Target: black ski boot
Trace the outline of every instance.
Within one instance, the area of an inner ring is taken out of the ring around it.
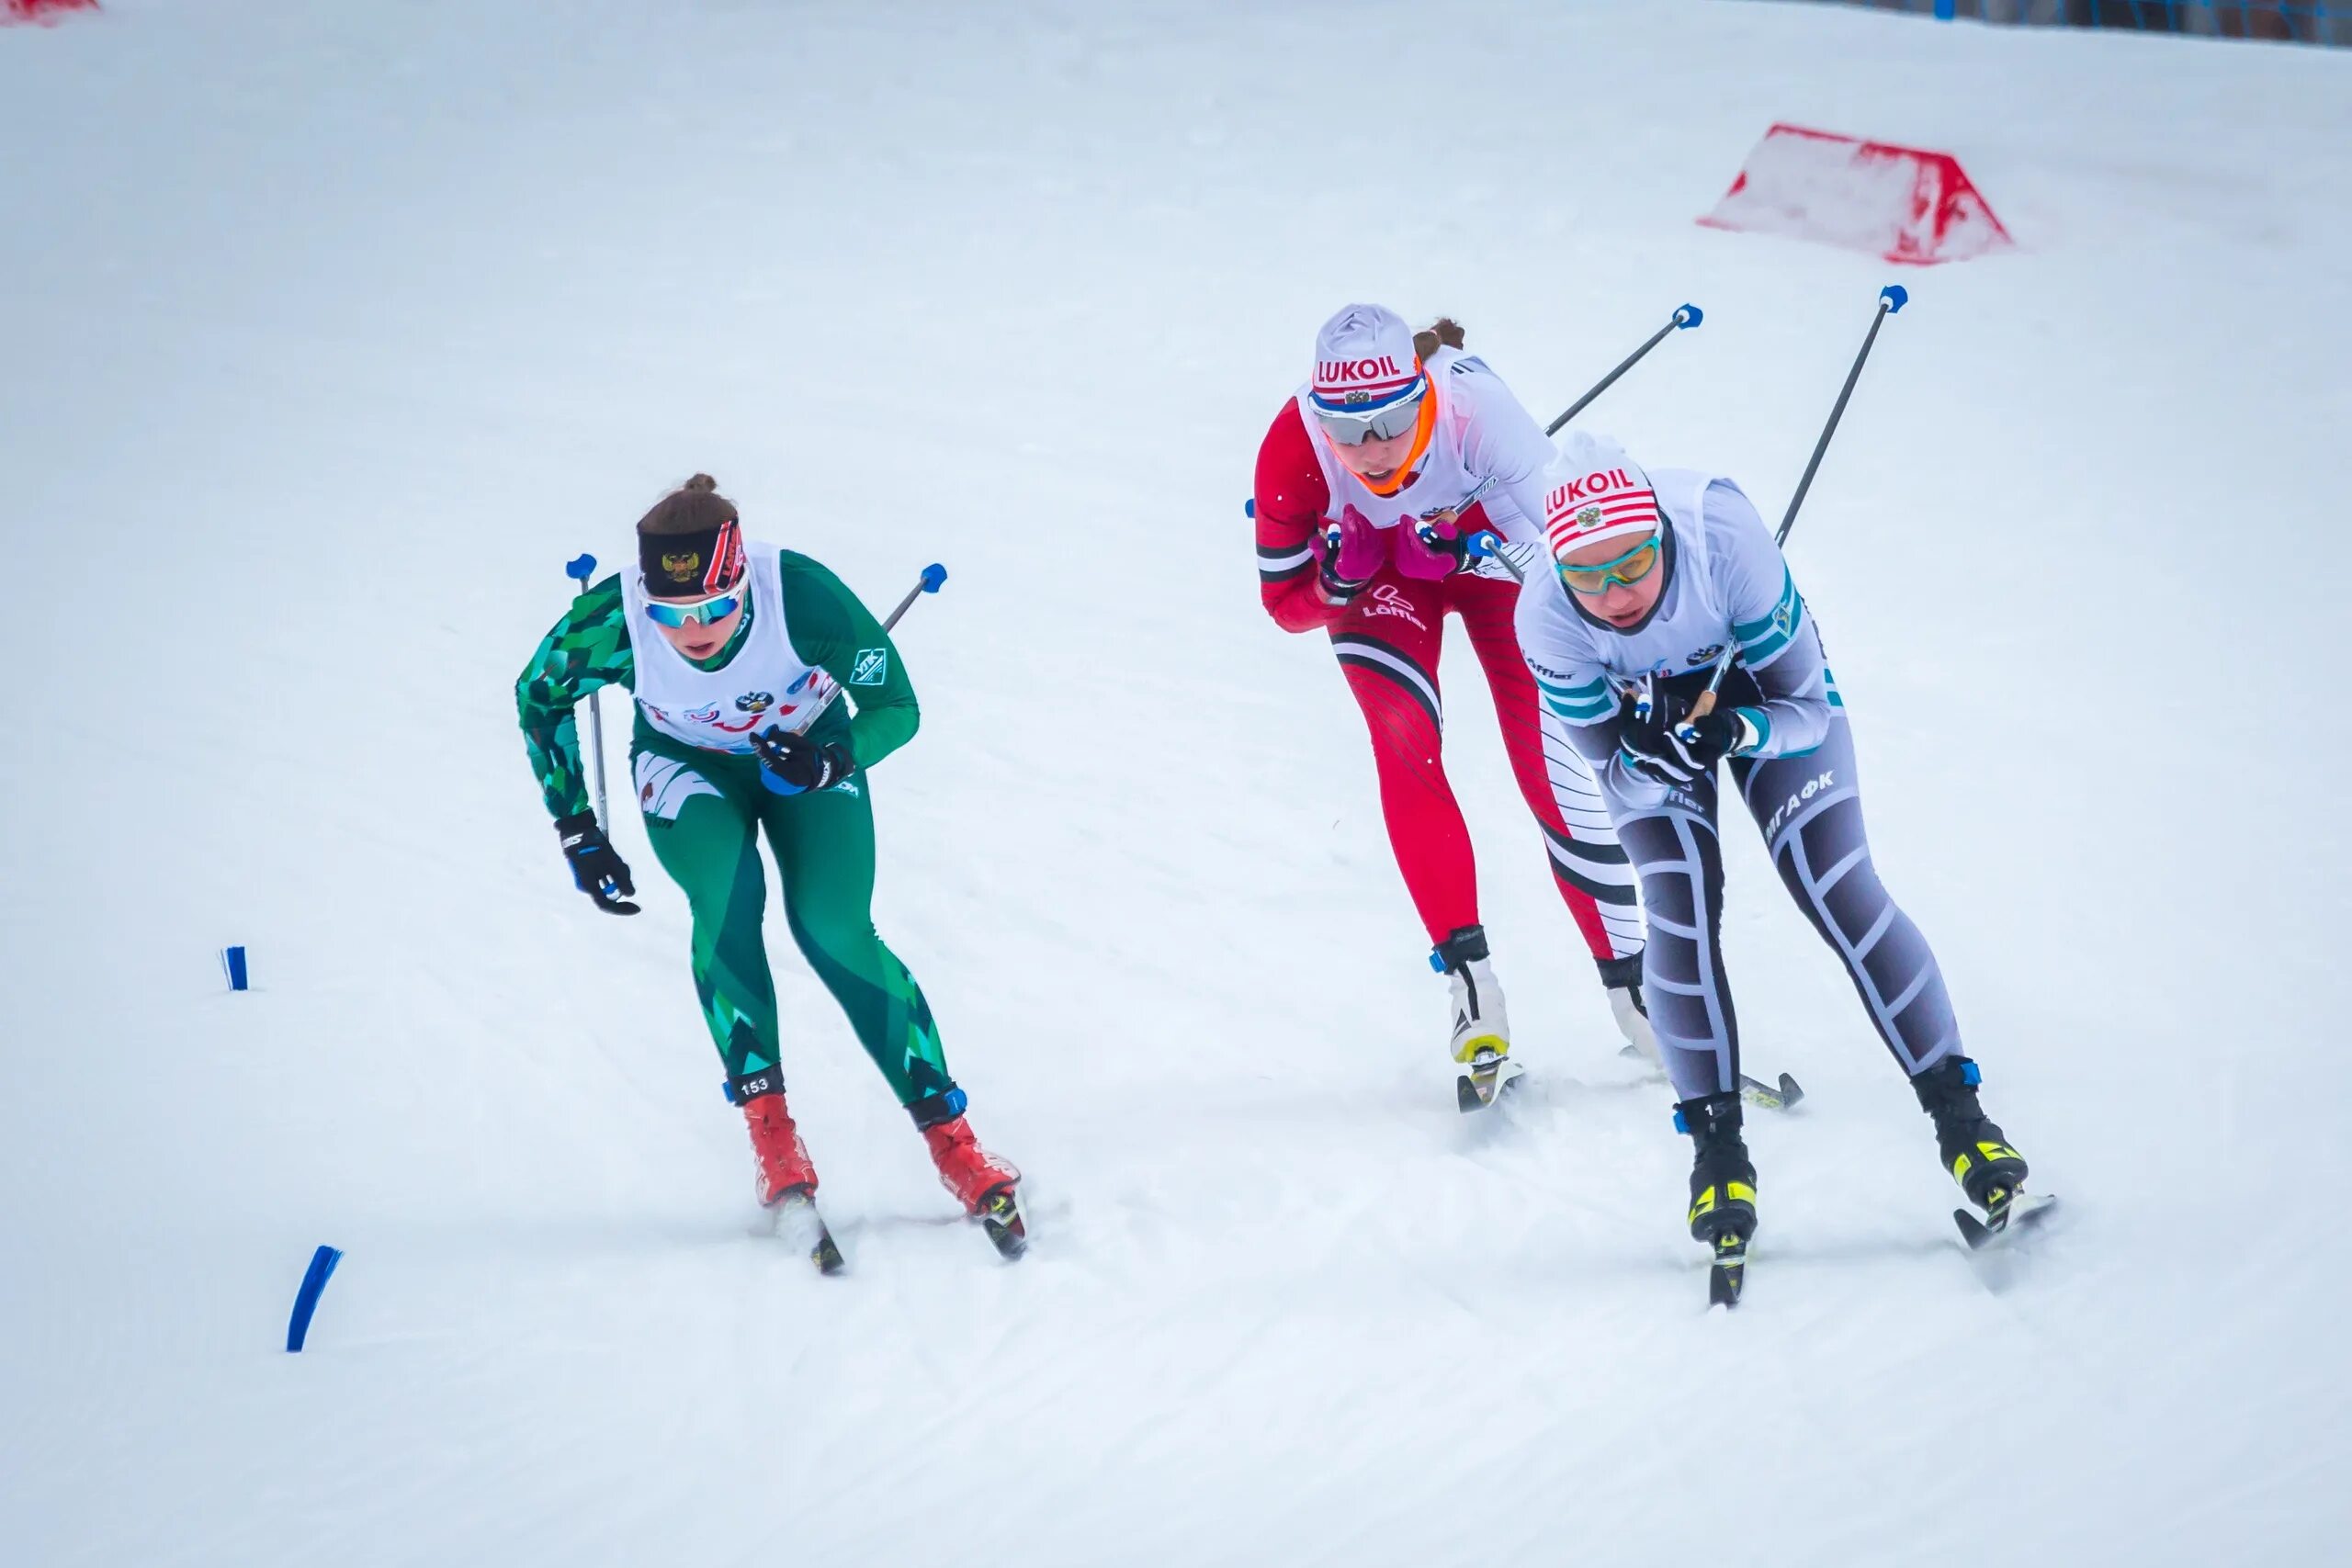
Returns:
[[[1711,1248],[1710,1295],[1713,1304],[1736,1305],[1744,1281],[1744,1258],[1757,1223],[1755,1201],[1756,1173],[1742,1137],[1742,1098],[1736,1091],[1681,1101],[1676,1107],[1676,1126],[1691,1136],[1695,1149],[1688,1221],[1692,1236]]]
[[[1972,1060],[1954,1055],[1912,1077],[1912,1084],[1923,1108],[1934,1120],[1941,1160],[1962,1187],[1968,1200],[1993,1216],[1999,1216],[2017,1194],[2029,1170],[2025,1159],[2008,1142],[2001,1128],[1985,1116],[1978,1100],[1979,1069]]]
[[[1693,1238],[1712,1246],[1724,1234],[1735,1234],[1745,1243],[1756,1227],[1755,1190],[1757,1177],[1742,1135],[1742,1100],[1735,1091],[1683,1101],[1676,1105],[1677,1128],[1691,1135],[1695,1151],[1688,1219]]]

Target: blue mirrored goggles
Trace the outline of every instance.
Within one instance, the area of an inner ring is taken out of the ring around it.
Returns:
[[[1317,418],[1328,436],[1339,445],[1354,446],[1376,439],[1391,439],[1412,433],[1420,416],[1420,403],[1428,389],[1428,378],[1425,372],[1394,400],[1361,411],[1343,409],[1335,411],[1315,402]]]
[[[649,601],[644,607],[649,618],[664,627],[676,628],[691,624],[708,625],[732,615],[742,603],[745,584],[740,583],[717,595],[692,603]]]

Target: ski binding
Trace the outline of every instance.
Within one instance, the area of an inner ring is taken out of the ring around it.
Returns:
[[[1463,1068],[1457,1079],[1457,1107],[1465,1115],[1486,1109],[1512,1091],[1526,1071],[1523,1066],[1490,1048],[1481,1048]]]

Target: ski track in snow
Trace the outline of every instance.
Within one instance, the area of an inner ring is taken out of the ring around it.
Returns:
[[[447,7],[112,0],[99,16],[0,34],[0,507],[22,592],[0,625],[6,1089],[0,1109],[0,1557],[23,1564],[1642,1562],[2325,1562],[2346,1525],[2343,1255],[2319,1235],[2352,1167],[2338,1118],[2346,746],[2335,703],[2343,586],[2352,54],[1955,27],[1826,7],[1638,0],[1562,6],[1218,6],[483,0]],[[1324,314],[1350,297],[1445,311],[1544,418],[1688,298],[1708,310],[1594,409],[1641,458],[1731,472],[1772,513],[1792,486],[1888,268],[1859,257],[1693,225],[1776,118],[1956,151],[2025,252],[1902,276],[1915,305],[1887,328],[1790,547],[1856,718],[1880,863],[1941,954],[1997,1114],[2067,1204],[1994,1292],[1969,1267],[1924,1120],[1743,825],[1731,825],[1727,950],[1754,1071],[1798,1075],[1805,1106],[1751,1117],[1764,1220],[1738,1314],[1708,1315],[1664,1087],[1623,1061],[1458,635],[1445,666],[1455,773],[1529,1081],[1490,1124],[1457,1116],[1420,937],[1386,853],[1358,722],[1326,650],[1264,622],[1240,509],[1257,442]],[[618,564],[639,510],[695,468],[881,605],[936,558],[953,575],[899,633],[926,707],[922,736],[877,773],[883,931],[925,980],[982,1135],[1029,1172],[1035,1246],[1010,1268],[955,1213],[820,987],[778,940],[788,1075],[851,1272],[836,1280],[749,1236],[748,1151],[692,1010],[684,911],[627,812],[616,829],[648,908],[616,922],[571,891],[514,734],[511,685],[583,547]],[[347,1248],[302,1357],[278,1348],[291,1292],[316,1242]],[[257,989],[222,995],[214,951],[246,942]],[[2257,540],[2293,562],[2233,579]],[[1332,53],[1385,65],[1359,94]]]

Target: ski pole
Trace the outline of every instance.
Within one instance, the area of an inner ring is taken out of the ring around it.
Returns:
[[[1907,290],[1900,286],[1888,286],[1882,289],[1874,318],[1847,377],[1775,536],[1777,545],[1784,544],[1840,420],[1883,321],[1907,304]],[[1720,688],[1731,664],[1736,644],[1728,640],[1707,686],[1683,722],[1705,716],[1713,710]]]
[[[1688,330],[1702,325],[1705,314],[1695,303],[1686,303],[1677,308],[1667,322],[1544,428],[1547,438],[1554,435],[1667,337],[1677,330]],[[1500,536],[1488,531],[1471,536],[1466,550],[1473,558],[1490,558],[1498,560],[1523,582],[1526,567],[1504,554]],[[1467,510],[1495,482],[1490,476],[1453,509],[1457,514]],[[1254,509],[1245,509],[1253,516]]]
[[[1685,303],[1678,308],[1664,325],[1546,427],[1547,437],[1555,434],[1673,332],[1698,327],[1703,320],[1703,311],[1694,304]]]
[[[924,569],[914,587],[910,588],[881,624],[886,633],[893,629],[919,597],[938,592],[947,578],[947,570],[942,563],[933,563]],[[845,688],[837,685],[825,698],[808,723],[812,726],[842,694]]]
[[[596,818],[600,826],[609,829],[604,744],[599,692],[592,691],[588,697],[591,712],[591,728],[594,756],[594,788]],[[566,565],[567,576],[579,582],[581,592],[585,592],[597,562],[593,554],[583,553]]]

